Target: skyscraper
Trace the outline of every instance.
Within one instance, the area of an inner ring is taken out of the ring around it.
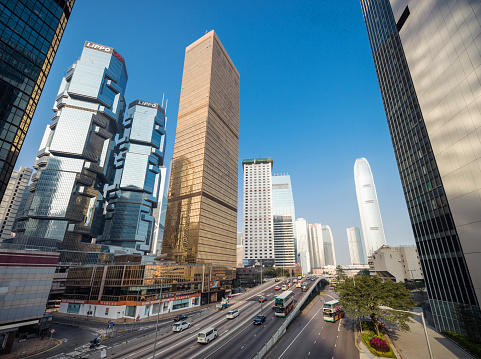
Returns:
[[[116,146],[119,152],[116,159],[114,181],[106,190],[106,198],[107,202],[103,235],[97,239],[97,243],[113,245],[132,249],[143,254],[156,254],[156,239],[154,235],[155,224],[159,219],[154,217],[153,210],[158,206],[162,206],[163,186],[165,179],[162,175],[164,157],[165,145],[165,111],[159,104],[136,100],[129,105],[122,127],[122,132]]]
[[[309,230],[308,235],[309,233],[310,254],[312,269],[314,274],[321,274],[322,267],[326,266],[325,262],[324,247],[322,232],[322,226],[319,222],[318,224],[308,224]]]
[[[481,8],[477,2],[455,1],[439,1],[421,2],[406,0],[361,0],[362,8],[400,175],[436,327],[439,331],[446,330],[467,333],[465,326],[458,318],[459,305],[467,306],[479,318],[479,302],[481,294],[481,270],[479,234],[481,230],[481,199],[479,195],[481,172],[481,147],[479,114],[480,108],[481,49]],[[481,332],[479,326],[473,325],[468,329],[480,338]]]
[[[364,256],[361,238],[360,231],[358,227],[351,227],[346,229],[347,233],[348,242],[351,261],[351,265],[362,265],[366,264],[365,258]]]
[[[75,0],[57,0],[35,1],[19,0],[17,1],[3,1],[0,10],[0,175],[0,202],[2,199],[34,113],[72,9]]]
[[[169,191],[162,251],[169,259],[177,262],[235,266],[236,260],[238,144],[239,136],[239,89],[240,77],[234,65],[214,31],[211,31],[186,48],[184,67]]]
[[[22,166],[18,171],[13,171],[3,198],[0,205],[0,222],[1,226],[0,233],[0,242],[11,237],[13,226],[21,201],[29,182],[33,170]]]
[[[354,177],[357,197],[361,221],[367,256],[369,256],[377,249],[386,243],[384,231],[373,177],[369,163],[365,158],[357,158],[354,167]]]
[[[309,244],[309,229],[307,221],[303,218],[296,219],[296,230],[297,252],[297,263],[301,264],[303,274],[311,273],[312,269],[311,262]]]
[[[324,253],[325,265],[328,266],[336,266],[336,262],[335,251],[332,232],[329,226],[328,225],[324,225],[323,227],[322,225],[322,237],[323,241]]]
[[[102,257],[109,257],[108,250],[92,243],[94,238],[101,234],[103,222],[103,189],[113,169],[113,160],[114,136],[122,125],[123,114],[125,109],[124,93],[127,81],[127,75],[124,60],[113,48],[86,41],[81,56],[68,70],[62,82],[53,108],[54,112],[51,123],[47,126],[33,167],[38,171],[33,176],[24,210],[18,214],[14,230],[17,234],[15,241],[21,243],[51,247],[55,246],[64,248],[59,261],[72,262],[96,262]]]
[[[295,245],[295,209],[290,177],[289,175],[279,175],[275,174],[272,178],[272,210],[273,214],[275,266],[294,266],[296,262]]]
[[[272,173],[273,163],[272,158],[260,158],[257,159],[242,160],[244,176],[244,266],[251,266],[261,262],[261,260],[263,265],[272,266],[275,264],[275,255],[273,209]]]

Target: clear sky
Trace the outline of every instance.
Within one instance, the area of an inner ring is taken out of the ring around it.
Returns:
[[[113,47],[124,57],[129,77],[126,94],[127,104],[136,99],[161,103],[163,92],[168,100],[167,146],[165,158],[170,159],[173,153],[177,113],[180,94],[185,47],[204,35],[206,31],[215,30],[240,74],[240,125],[239,160],[257,157],[274,157],[274,173],[287,173],[291,175],[297,218],[303,217],[310,223],[329,224],[333,233],[338,264],[350,264],[346,228],[360,224],[353,174],[354,161],[359,157],[367,158],[371,166],[377,190],[387,243],[391,245],[415,244],[396,164],[359,1],[295,0],[197,1],[167,0],[161,1],[77,0],[58,51],[16,166],[32,166],[45,126],[50,122],[54,100],[62,78],[70,65],[79,58],[85,40]],[[242,168],[239,164],[238,230],[242,230]]]

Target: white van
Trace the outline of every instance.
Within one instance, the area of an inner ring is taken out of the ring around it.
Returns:
[[[207,328],[209,329],[202,330],[202,331],[198,333],[197,342],[199,343],[203,343],[208,344],[208,343],[218,337],[218,333],[216,328]]]
[[[284,291],[288,289],[287,285],[285,284],[283,285],[282,285],[281,289]]]

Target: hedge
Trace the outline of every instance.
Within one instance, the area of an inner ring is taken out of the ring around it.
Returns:
[[[464,335],[453,332],[447,331],[443,331],[442,333],[454,341],[466,350],[477,358],[481,359],[481,342],[478,340],[471,338],[468,337]]]
[[[361,336],[362,336],[362,340],[363,342],[374,355],[381,357],[392,358],[396,358],[396,356],[391,348],[387,342],[387,344],[389,347],[390,351],[388,352],[381,352],[371,347],[370,342],[371,337],[377,337],[376,335],[372,335],[369,333],[362,333]]]

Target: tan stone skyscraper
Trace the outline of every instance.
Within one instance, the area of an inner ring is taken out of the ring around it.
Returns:
[[[167,259],[182,263],[192,263],[235,266],[236,262],[238,154],[239,124],[239,73],[213,30],[186,48],[182,85],[167,207],[162,253],[167,255]]]

